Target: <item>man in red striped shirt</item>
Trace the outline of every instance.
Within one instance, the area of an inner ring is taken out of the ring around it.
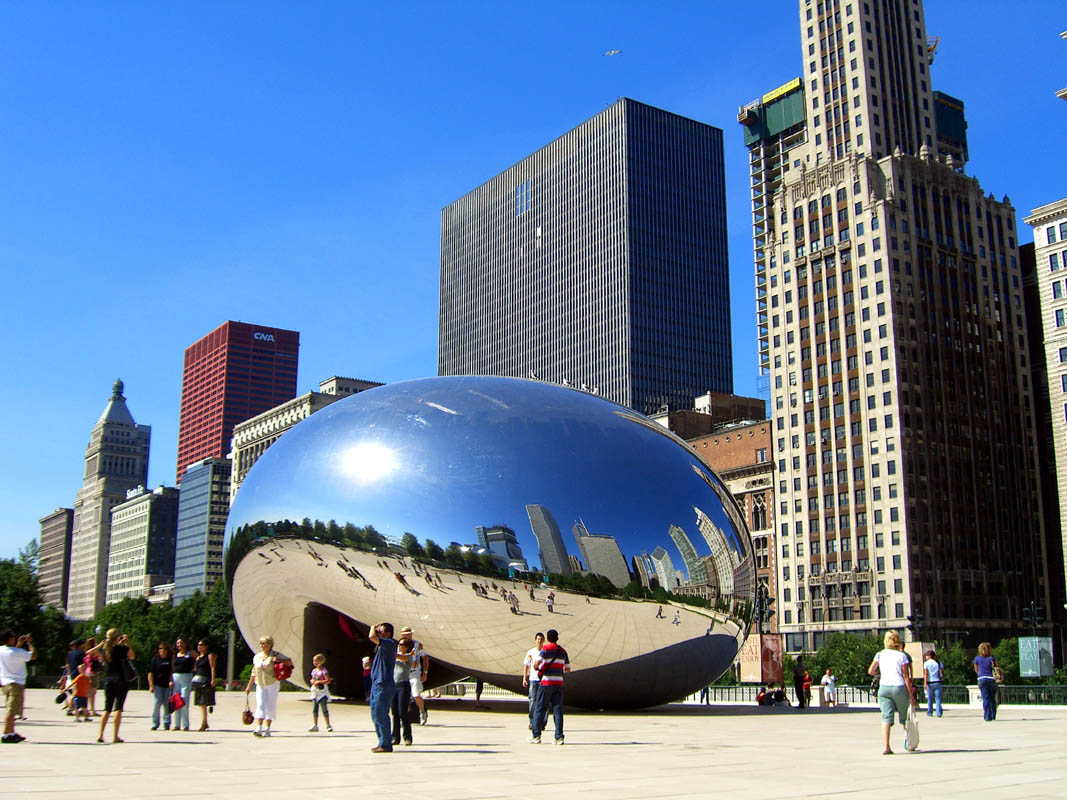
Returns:
[[[568,654],[558,643],[558,632],[551,628],[546,635],[548,641],[540,652],[538,662],[535,666],[540,676],[540,694],[534,716],[532,733],[527,741],[534,744],[541,743],[541,732],[546,725],[548,707],[552,708],[555,726],[555,745],[564,745],[563,720],[563,697],[564,673],[571,670]]]

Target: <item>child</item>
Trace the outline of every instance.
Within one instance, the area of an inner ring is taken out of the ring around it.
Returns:
[[[313,725],[309,728],[309,732],[318,732],[318,718],[320,706],[328,733],[334,731],[330,723],[328,708],[329,698],[328,684],[332,681],[325,667],[325,656],[320,653],[313,657],[314,668],[311,672],[310,677],[313,705]]]
[[[77,676],[70,681],[70,684],[73,688],[73,698],[72,705],[76,721],[89,721],[88,702],[88,695],[90,684],[90,679],[86,672],[86,668],[84,664],[79,664]]]

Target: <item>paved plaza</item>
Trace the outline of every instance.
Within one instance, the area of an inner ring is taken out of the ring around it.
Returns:
[[[474,709],[472,699],[430,701],[430,725],[414,728],[415,744],[382,756],[370,753],[374,740],[367,706],[336,702],[331,708],[335,733],[306,733],[312,719],[306,693],[282,693],[273,737],[258,740],[240,722],[243,694],[221,693],[207,733],[149,731],[150,694],[131,691],[122,728],[125,744],[96,744],[97,725],[71,722],[53,702],[54,692],[33,689],[27,693],[27,720],[18,725],[27,742],[2,747],[6,791],[21,797],[59,797],[118,791],[124,799],[164,795],[263,797],[283,792],[315,799],[381,795],[460,799],[552,797],[611,798],[708,798],[872,797],[890,791],[912,797],[973,797],[983,792],[998,798],[1067,798],[1067,708],[1003,706],[996,723],[983,723],[980,709],[950,706],[942,719],[922,717],[920,752],[882,756],[878,713],[872,709],[762,709],[757,707],[673,705],[647,712],[577,712],[567,715],[565,747],[551,745],[551,726],[541,745],[528,745],[524,704],[488,698],[489,710]],[[900,726],[894,728],[893,749],[904,751]]]

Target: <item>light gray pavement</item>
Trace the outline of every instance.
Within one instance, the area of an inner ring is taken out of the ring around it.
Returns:
[[[564,748],[551,745],[551,727],[541,745],[528,745],[524,704],[489,698],[490,710],[475,710],[472,699],[430,701],[430,725],[414,729],[415,745],[384,756],[370,753],[374,738],[366,705],[333,704],[334,733],[306,733],[312,719],[306,693],[282,693],[273,737],[258,740],[240,722],[243,694],[222,692],[208,732],[150,732],[151,699],[147,692],[131,692],[122,726],[123,744],[96,744],[98,726],[70,721],[53,702],[54,691],[28,691],[28,720],[18,725],[27,742],[0,746],[4,776],[0,795],[48,798],[118,792],[120,797],[175,796],[261,798],[282,793],[319,800],[358,794],[460,799],[552,797],[611,798],[709,798],[871,797],[889,792],[910,797],[973,797],[982,792],[997,798],[1067,798],[1067,708],[1003,707],[995,723],[983,723],[980,709],[953,707],[941,719],[922,717],[920,752],[881,756],[879,716],[874,709],[762,709],[755,707],[672,705],[648,712],[568,713]],[[903,752],[903,729],[894,726],[893,746]]]

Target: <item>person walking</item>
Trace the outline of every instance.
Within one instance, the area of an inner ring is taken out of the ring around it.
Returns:
[[[806,670],[803,660],[803,656],[798,656],[794,664],[793,675],[795,696],[797,700],[797,707],[801,709],[806,709],[804,689],[804,677]]]
[[[6,710],[2,743],[18,743],[26,739],[15,731],[15,718],[23,716],[24,706],[24,697],[27,674],[26,664],[36,659],[37,655],[32,635],[24,634],[17,637],[10,628],[0,631],[0,681],[6,704]]]
[[[988,722],[996,720],[997,706],[997,685],[994,675],[994,669],[997,665],[996,659],[992,657],[992,645],[988,642],[981,642],[978,647],[978,654],[974,659],[973,663],[982,700],[984,720]]]
[[[544,646],[545,638],[543,633],[539,632],[535,636],[535,642],[534,647],[530,648],[525,655],[523,665],[523,687],[528,689],[528,712],[529,722],[528,729],[532,731],[535,712],[540,694],[540,678],[537,669],[540,663],[540,653]]]
[[[554,592],[549,592],[546,598],[546,603],[547,609],[549,613],[554,613],[554,609],[555,597]]]
[[[656,615],[656,619],[663,619],[666,617],[663,613],[663,609],[662,605],[659,605],[657,611]]]
[[[868,670],[868,675],[880,675],[878,699],[882,715],[882,728],[884,748],[883,755],[893,755],[890,745],[890,732],[894,722],[894,713],[898,714],[901,723],[905,724],[909,705],[915,704],[915,692],[913,683],[910,657],[903,650],[903,644],[897,631],[888,631],[884,637],[884,649],[875,655]]]
[[[259,638],[260,652],[253,657],[253,667],[245,693],[247,698],[254,686],[256,690],[256,709],[254,713],[255,727],[252,734],[257,737],[270,737],[272,723],[276,717],[278,696],[280,685],[275,672],[275,665],[281,663],[291,663],[291,659],[273,649],[274,641],[270,635]]]
[[[320,653],[313,656],[313,668],[310,674],[310,683],[313,705],[313,725],[309,728],[309,732],[318,732],[318,717],[321,709],[327,731],[332,733],[333,729],[330,722],[328,706],[330,698],[329,691],[329,684],[332,680],[325,666],[326,658],[324,654]]]
[[[936,700],[936,717],[942,717],[942,695],[943,665],[937,658],[934,650],[927,650],[923,666],[925,678],[925,689],[927,697],[927,716],[933,716]]]
[[[823,699],[826,707],[831,707],[836,705],[836,676],[832,674],[831,669],[827,668],[825,673],[820,682],[824,689]]]
[[[105,708],[101,721],[97,742],[102,743],[109,717],[114,711],[113,734],[113,743],[122,743],[119,733],[124,705],[129,688],[124,662],[136,657],[127,635],[120,635],[119,631],[113,628],[106,632],[104,641],[94,649],[101,654],[106,665],[104,678]]]
[[[541,744],[541,733],[547,722],[548,708],[552,709],[555,727],[554,741],[556,745],[564,745],[564,724],[563,703],[564,673],[571,670],[568,654],[564,648],[558,644],[558,632],[551,628],[547,633],[547,642],[540,652],[540,663],[539,668],[541,683],[541,691],[530,737],[527,741],[534,744]]]
[[[208,729],[208,710],[215,705],[216,655],[210,651],[208,639],[200,639],[197,645],[198,655],[194,663],[192,685],[194,692],[194,704],[202,709],[202,722],[199,730],[204,731]]]
[[[177,638],[175,646],[176,651],[172,660],[172,676],[175,692],[179,694],[185,704],[172,715],[172,731],[180,730],[189,731],[189,708],[191,704],[191,691],[194,666],[196,657],[189,652],[186,641],[182,638]]]
[[[170,696],[173,690],[172,666],[170,646],[166,643],[159,643],[157,653],[150,661],[147,677],[149,691],[154,695],[151,730],[158,730],[160,723],[160,713],[162,708],[164,730],[169,729],[171,722]]]
[[[396,689],[394,673],[396,663],[397,643],[393,638],[394,630],[392,623],[382,622],[371,627],[368,638],[376,647],[371,669],[370,709],[379,744],[370,750],[376,753],[392,752],[390,717],[390,711]]]
[[[411,746],[413,741],[409,710],[412,698],[411,677],[412,671],[420,668],[414,664],[414,643],[409,634],[402,633],[398,641],[397,652],[393,675],[395,687],[395,691],[391,707],[392,721],[391,743],[395,746],[400,744],[402,738],[405,746]]]

